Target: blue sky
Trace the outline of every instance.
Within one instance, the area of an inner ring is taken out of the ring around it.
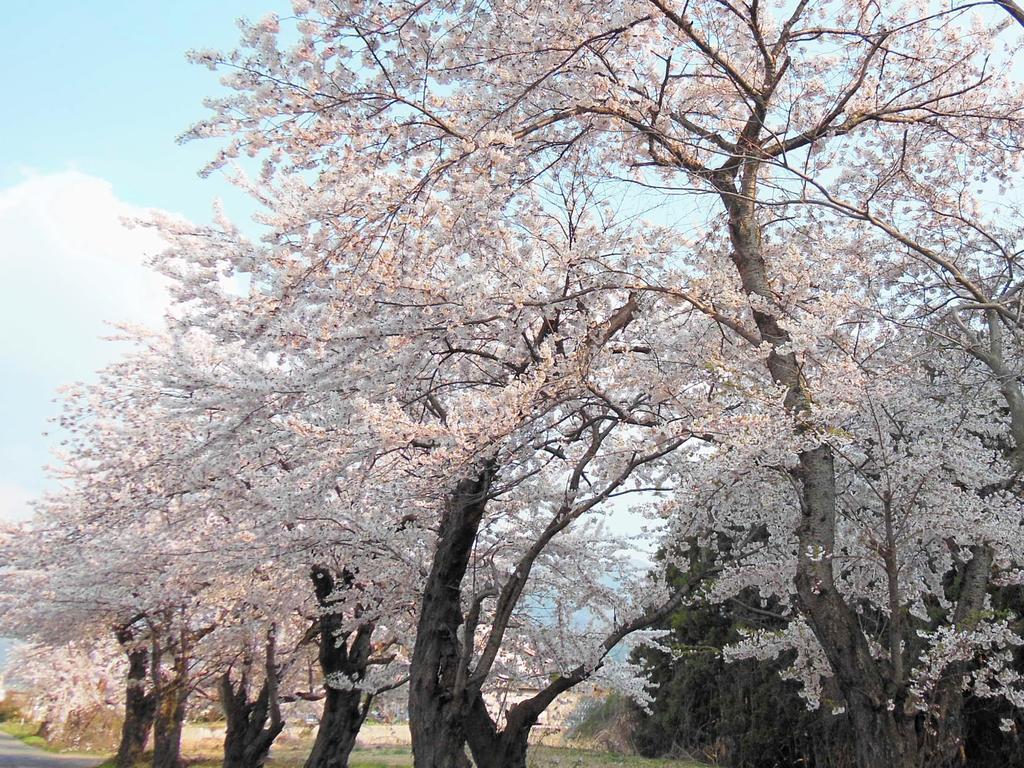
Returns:
[[[131,204],[172,209],[194,218],[206,216],[212,194],[225,192],[223,185],[201,183],[194,173],[210,155],[209,144],[176,145],[175,138],[204,113],[200,101],[217,90],[217,74],[185,62],[186,49],[231,47],[238,36],[234,20],[241,16],[257,18],[272,10],[286,11],[288,6],[280,0],[77,0],[59,0],[49,3],[16,3],[5,9],[2,22],[6,59],[17,64],[7,68],[3,90],[9,117],[3,123],[0,150],[0,185],[7,186],[20,181],[26,168],[43,173],[74,168],[112,182],[119,198]]]
[[[201,99],[218,92],[217,74],[185,62],[186,49],[232,47],[237,37],[235,18],[289,10],[282,0],[59,0],[47,3],[10,3],[0,18],[7,62],[2,79],[5,118],[0,123],[0,267],[6,289],[0,317],[0,519],[25,516],[27,501],[46,486],[43,466],[48,460],[47,422],[58,410],[52,401],[59,386],[86,378],[117,355],[117,346],[99,339],[111,330],[104,322],[158,323],[164,298],[161,283],[141,264],[159,245],[151,233],[124,229],[120,219],[153,207],[206,221],[215,196],[223,199],[230,216],[245,217],[252,210],[221,178],[200,179],[196,172],[215,149],[209,144],[178,145],[174,139],[204,113]]]

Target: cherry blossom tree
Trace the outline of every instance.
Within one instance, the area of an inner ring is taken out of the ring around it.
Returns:
[[[290,414],[273,417],[311,444],[298,452],[291,436],[289,467],[288,486],[337,497],[332,505],[374,509],[360,546],[412,552],[426,582],[418,599],[416,641],[412,648],[410,704],[416,748],[421,760],[461,762],[468,719],[473,716],[476,759],[524,760],[528,730],[555,696],[589,677],[621,638],[652,623],[680,599],[657,592],[631,602],[598,583],[602,574],[624,571],[613,548],[592,545],[571,585],[594,604],[575,606],[566,617],[588,606],[601,621],[583,631],[587,641],[552,656],[554,680],[532,699],[515,705],[500,731],[481,703],[511,626],[544,631],[528,605],[542,594],[569,602],[576,596],[560,576],[553,553],[569,551],[572,534],[656,477],[659,463],[689,438],[689,412],[664,402],[678,371],[674,363],[636,357],[656,322],[673,323],[659,314],[640,320],[638,296],[607,277],[610,264],[622,262],[623,227],[573,172],[524,202],[513,199],[492,226],[503,229],[493,267],[482,262],[474,281],[455,280],[461,259],[402,264],[403,276],[364,274],[358,253],[322,268],[331,292],[317,298],[318,287],[300,274],[300,283],[282,288],[283,304],[261,289],[245,300],[218,288],[201,261],[223,270],[223,262],[251,257],[253,247],[228,227],[201,232],[165,225],[165,234],[176,244],[166,261],[196,302],[189,321],[216,322],[224,339],[250,332],[249,348],[277,358],[282,374],[260,386],[259,402],[244,399],[233,407],[239,415],[280,408],[283,391]],[[667,250],[658,227],[627,236],[636,247]],[[505,309],[482,315],[500,285],[511,280],[519,294],[498,301]],[[304,329],[311,325],[336,330],[311,338]],[[228,316],[245,318],[246,329],[224,322]],[[441,242],[437,248],[461,250],[465,245]],[[268,275],[256,279],[258,285],[282,280]],[[359,525],[346,511],[345,527]],[[514,246],[519,258],[503,255]]]
[[[63,423],[69,435],[63,463],[56,470],[64,488],[42,500],[32,521],[10,537],[11,553],[4,591],[13,608],[4,616],[12,634],[53,642],[67,639],[71,627],[95,642],[114,636],[126,655],[125,718],[117,760],[122,765],[136,765],[152,729],[155,765],[175,766],[179,763],[180,738],[189,696],[197,686],[233,667],[252,635],[271,622],[293,633],[304,593],[288,590],[289,580],[266,559],[268,550],[252,548],[253,536],[232,512],[247,499],[239,498],[240,475],[221,472],[213,458],[200,451],[210,427],[175,406],[188,393],[174,387],[170,361],[211,362],[185,340],[178,344],[155,337],[142,337],[139,351],[103,372],[98,383],[70,393]],[[233,744],[246,736],[234,729],[228,736]],[[267,750],[257,748],[258,765]],[[177,354],[188,348],[196,354]]]
[[[77,747],[95,746],[94,738],[101,738],[106,724],[122,705],[123,661],[112,638],[107,637],[105,642],[71,643],[58,648],[29,644],[20,644],[12,649],[6,663],[6,670],[29,694],[28,704],[23,714],[39,725],[47,738]]]
[[[940,764],[956,749],[956,684],[945,684],[943,716],[923,716],[912,674],[957,637],[973,633],[997,557],[1016,558],[1005,531],[1016,512],[1016,473],[1008,468],[998,411],[1016,395],[1012,385],[979,411],[953,394],[978,368],[913,365],[914,355],[954,355],[925,341],[935,329],[902,334],[910,276],[941,272],[940,287],[970,294],[967,310],[1004,318],[1006,303],[948,254],[950,227],[967,234],[977,219],[973,211],[950,223],[948,198],[899,208],[954,179],[1004,178],[1016,170],[1021,98],[1012,3],[930,8],[911,3],[681,4],[664,3],[554,4],[538,1],[521,4],[296,3],[295,43],[280,43],[277,17],[245,25],[242,51],[226,55],[200,51],[195,59],[226,70],[231,95],[211,102],[215,115],[190,135],[230,137],[217,164],[248,153],[265,161],[258,181],[240,182],[269,205],[263,245],[244,244],[230,228],[179,234],[179,247],[165,268],[182,278],[182,297],[197,300],[195,318],[226,337],[257,334],[275,350],[303,348],[346,367],[348,390],[389,430],[390,446],[427,462],[444,455],[447,478],[412,662],[413,728],[418,765],[457,765],[469,704],[474,656],[457,637],[488,599],[459,596],[488,507],[498,507],[515,467],[529,465],[517,432],[542,445],[550,426],[603,408],[644,466],[648,430],[675,424],[670,438],[647,450],[672,453],[702,434],[714,444],[712,466],[751,473],[749,485],[734,477],[728,514],[781,560],[759,569],[788,593],[844,699],[864,766]],[[959,593],[947,594],[941,578],[927,580],[928,593],[945,612],[920,646],[904,590],[919,586],[896,549],[927,497],[929,513],[950,521],[923,562],[958,579]],[[566,186],[606,197],[630,189],[629,227],[594,227],[571,203],[557,240],[549,218]],[[942,435],[957,436],[965,466],[932,463],[929,494],[913,496],[899,474]],[[872,530],[887,600],[869,595],[872,578],[849,582],[841,552]],[[534,560],[499,587],[492,623],[498,645]],[[954,313],[961,343],[1004,386],[1009,378],[984,361],[1002,342],[977,343],[986,327]],[[214,285],[224,271],[252,276],[243,329],[222,322],[239,307]],[[884,477],[902,497],[847,507],[844,489],[877,487]],[[890,618],[886,651],[861,623],[865,601]],[[967,646],[1002,649],[1015,640],[991,622]],[[906,225],[924,210],[943,222],[925,238],[909,235]],[[591,486],[600,501],[619,491],[638,467],[630,467],[625,479]],[[572,458],[557,477],[570,479],[568,522],[577,521]],[[688,458],[678,474],[721,489]],[[983,262],[994,248],[958,248],[968,265]],[[459,426],[463,454],[437,451]],[[580,478],[602,456],[600,439],[594,455],[576,458]],[[571,378],[558,367],[575,358],[587,371]],[[485,675],[495,650],[488,641],[477,660]],[[859,534],[843,521],[856,514],[869,521]],[[634,209],[659,205],[651,225]],[[964,424],[941,415],[955,401]],[[562,436],[558,453],[585,444]],[[556,396],[549,382],[557,374],[566,385]],[[396,498],[430,498],[406,488]],[[993,525],[964,525],[981,516]]]
[[[634,671],[608,662],[611,651],[693,596],[716,601],[755,588],[788,622],[785,633],[752,635],[733,653],[762,656],[793,648],[808,702],[820,704],[823,678],[854,729],[860,767],[922,768],[949,764],[960,747],[964,695],[1024,700],[1008,652],[1022,641],[987,599],[993,586],[1020,581],[1024,398],[1020,385],[1020,227],[996,193],[1019,188],[1022,118],[1020,9],[1014,4],[639,2],[388,2],[297,0],[294,19],[244,22],[238,52],[196,52],[193,59],[223,71],[228,91],[187,137],[225,140],[213,166],[259,158],[254,177],[237,170],[237,183],[264,205],[255,242],[221,216],[208,228],[166,218],[155,222],[171,245],[156,265],[175,281],[170,331],[70,398],[67,490],[44,502],[16,576],[37,601],[16,615],[49,615],[51,628],[78,614],[122,643],[128,663],[125,759],[139,751],[152,708],[158,768],[174,767],[188,691],[215,673],[230,723],[225,764],[260,765],[280,727],[281,636],[317,638],[325,712],[308,768],[345,763],[373,695],[407,679],[416,766],[466,765],[525,766],[528,731],[557,695],[602,673],[635,690]],[[718,552],[675,591],[637,571],[630,543],[610,531],[609,516],[645,518],[669,537]],[[513,678],[537,681],[539,692],[498,714],[484,696]]]

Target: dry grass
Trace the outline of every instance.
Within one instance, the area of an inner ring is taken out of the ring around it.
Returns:
[[[530,749],[527,764],[532,768],[708,768],[693,761],[659,760],[580,749],[563,747],[535,746]],[[354,750],[350,762],[350,768],[412,768],[412,755],[407,747],[379,748],[358,748]],[[293,753],[277,751],[271,762],[271,768],[301,768],[305,752]]]
[[[656,760],[579,748],[543,746],[538,745],[530,748],[528,768],[706,768],[697,762],[670,760]],[[412,768],[412,754],[407,746],[386,747],[358,747],[353,751],[349,764],[350,768]],[[221,742],[212,738],[186,738],[183,743],[183,756],[188,768],[221,768]],[[267,768],[301,768],[308,754],[310,743],[304,739],[290,739],[276,745]],[[0,721],[0,729],[28,744],[46,749],[51,748],[37,733],[38,729],[36,725],[15,720]],[[97,768],[111,768],[112,760],[108,758]],[[144,762],[139,768],[149,768]]]

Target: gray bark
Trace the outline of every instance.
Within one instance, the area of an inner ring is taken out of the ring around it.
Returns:
[[[340,689],[327,684],[326,679],[330,677],[341,677],[355,685],[364,679],[370,660],[372,635],[375,627],[371,621],[361,624],[354,632],[343,630],[344,620],[340,613],[331,611],[331,596],[339,586],[331,572],[324,567],[315,567],[311,573],[315,593],[322,612],[317,620],[319,639],[319,661],[325,680],[325,697],[317,735],[304,768],[343,768],[347,766],[358,732],[368,713],[373,696],[356,688]],[[350,588],[355,576],[346,570],[342,574],[341,590]]]
[[[152,653],[152,673],[155,702],[155,711],[153,725],[153,768],[181,768],[181,739],[189,693],[188,676],[188,645],[184,631],[173,649],[171,668],[167,673],[162,668],[163,652],[158,643],[154,642]]]
[[[223,768],[261,768],[267,759],[271,746],[286,724],[281,715],[278,696],[278,671],[275,658],[276,642],[275,632],[272,627],[267,634],[264,679],[255,699],[250,699],[249,665],[244,668],[237,684],[232,682],[229,671],[219,679],[218,690],[221,705],[226,721],[224,748]]]
[[[798,455],[798,463],[791,473],[799,497],[800,519],[797,531],[799,551],[795,581],[801,610],[828,658],[855,733],[858,768],[943,768],[954,763],[960,742],[962,695],[958,685],[950,685],[943,701],[942,718],[927,718],[902,706],[906,693],[903,681],[887,660],[874,659],[857,615],[836,587],[832,561],[834,551],[837,509],[833,455],[830,445],[823,443]],[[728,214],[733,261],[745,292],[773,302],[761,246],[761,233],[755,209],[757,166],[755,160],[718,174],[713,179]],[[751,310],[762,342],[771,345],[766,364],[774,381],[786,388],[785,403],[799,431],[811,403],[795,354],[778,350],[791,340],[772,312]],[[983,600],[992,561],[974,557],[957,609],[957,615]]]
[[[148,649],[133,646],[136,639],[132,626],[128,625],[117,630],[116,634],[118,642],[125,650],[128,661],[125,695],[125,713],[117,752],[114,761],[115,768],[135,768],[141,761],[153,723],[155,712],[155,696],[151,690],[147,691],[147,686],[150,675],[150,655]]]
[[[465,751],[466,744],[465,719],[472,703],[463,686],[459,686],[460,666],[459,630],[464,620],[461,601],[463,581],[472,552],[472,548],[484,511],[495,468],[492,461],[476,477],[461,481],[448,501],[442,517],[433,563],[424,588],[411,663],[409,713],[415,768],[466,768],[469,764]]]

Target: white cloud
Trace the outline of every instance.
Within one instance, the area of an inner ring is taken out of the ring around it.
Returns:
[[[101,339],[115,333],[110,322],[159,326],[168,303],[164,279],[144,265],[147,259],[163,247],[155,230],[127,227],[123,220],[143,216],[147,213],[118,199],[108,181],[70,170],[54,174],[29,176],[16,185],[0,190],[0,370],[0,519],[26,515],[26,500],[45,487],[42,465],[49,461],[44,433],[57,408],[51,401],[59,386],[87,378],[121,354],[121,346]]]
[[[34,499],[35,495],[25,488],[15,484],[1,483],[0,488],[0,520],[9,520],[13,521],[24,520],[31,516],[30,502]]]
[[[0,192],[0,266],[6,291],[0,302],[0,356],[5,362],[79,375],[105,361],[108,350],[99,338],[112,332],[107,322],[158,324],[168,300],[162,279],[144,266],[145,259],[161,249],[161,240],[153,230],[126,227],[123,220],[146,213],[117,199],[109,182],[76,171],[68,172],[35,176]]]

